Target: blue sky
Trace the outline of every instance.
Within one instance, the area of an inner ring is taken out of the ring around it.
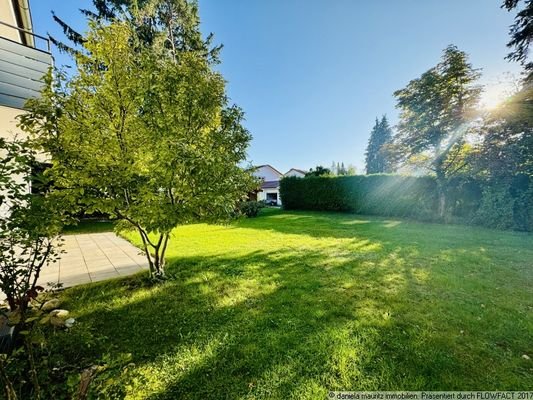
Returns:
[[[451,43],[470,54],[473,66],[483,69],[482,83],[492,86],[503,79],[506,72],[519,76],[520,67],[503,59],[507,52],[508,28],[515,16],[500,8],[501,0],[267,0],[199,0],[202,31],[215,33],[215,42],[224,44],[220,69],[228,83],[227,89],[232,101],[242,107],[246,113],[246,125],[253,135],[248,157],[255,164],[270,164],[284,172],[292,167],[307,169],[318,164],[329,166],[333,160],[354,164],[361,173],[364,168],[364,152],[375,117],[386,113],[393,124],[397,121],[393,92],[438,62],[442,50]],[[61,31],[52,20],[50,9],[82,31],[86,25],[77,8],[90,6],[91,1],[32,0],[32,9],[35,32],[57,34]],[[56,55],[56,64],[67,62],[65,56]],[[501,86],[496,85],[489,95],[495,96]]]

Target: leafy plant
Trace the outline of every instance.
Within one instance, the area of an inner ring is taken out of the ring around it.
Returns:
[[[394,93],[400,113],[400,121],[398,125],[398,135],[395,139],[396,150],[402,154],[404,162],[415,156],[426,155],[427,159],[426,167],[435,172],[438,195],[438,213],[441,218],[445,218],[446,206],[446,181],[465,165],[453,162],[463,150],[464,137],[468,130],[468,124],[475,115],[475,111],[482,89],[476,82],[480,76],[479,70],[475,69],[468,61],[468,55],[451,44],[443,52],[441,61],[418,78],[410,81],[406,87]]]
[[[239,209],[240,213],[250,218],[255,217],[259,214],[260,209],[265,207],[264,203],[263,202],[255,201],[246,201],[239,204]]]
[[[43,91],[43,98],[29,104],[30,112],[22,117],[22,126],[38,140],[43,150],[51,155],[53,165],[49,172],[65,197],[77,204],[88,213],[101,212],[119,220],[118,229],[133,228],[140,233],[152,278],[164,277],[165,257],[171,230],[178,225],[201,221],[226,220],[247,193],[252,179],[239,165],[244,158],[251,134],[242,126],[243,112],[238,107],[228,104],[223,77],[212,69],[214,62],[201,45],[191,48],[186,41],[200,36],[196,8],[189,2],[151,2],[132,18],[107,24],[98,19],[91,22],[76,61],[77,72],[70,79],[58,73],[55,89]],[[140,34],[143,28],[151,29],[149,42]],[[179,18],[171,17],[179,12],[184,14]]]
[[[41,270],[59,258],[60,232],[66,220],[64,204],[54,197],[55,193],[49,192],[34,194],[29,190],[33,181],[38,179],[42,182],[48,178],[42,175],[36,177],[31,168],[36,164],[36,153],[31,142],[26,140],[8,141],[0,138],[0,290],[5,294],[11,311],[19,310],[23,313],[31,300],[36,298],[39,291],[43,290],[37,284]]]

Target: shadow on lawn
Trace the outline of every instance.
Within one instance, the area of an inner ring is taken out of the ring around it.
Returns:
[[[442,389],[472,389],[484,379],[479,377],[470,385],[467,370],[472,366],[455,353],[448,329],[439,330],[444,322],[427,307],[442,307],[443,300],[426,292],[425,282],[430,271],[421,275],[405,262],[398,252],[392,252],[384,261],[360,263],[356,257],[330,265],[321,251],[296,253],[287,251],[267,252],[256,251],[244,256],[177,258],[170,260],[169,273],[173,279],[152,288],[144,288],[139,277],[122,280],[123,285],[117,288],[117,281],[72,290],[69,294],[72,302],[84,302],[76,318],[91,331],[106,337],[106,341],[89,350],[84,356],[88,360],[103,352],[132,353],[136,368],[128,377],[136,382],[131,390],[143,398],[156,399],[217,398],[322,398],[329,390]],[[120,381],[121,387],[132,382]]]

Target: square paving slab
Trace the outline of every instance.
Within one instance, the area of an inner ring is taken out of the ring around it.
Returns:
[[[44,268],[39,279],[39,284],[46,287],[48,283],[62,283],[66,287],[124,276],[148,269],[148,264],[145,256],[140,250],[124,239],[111,232],[71,235],[65,235],[62,249],[64,253],[59,261]]]

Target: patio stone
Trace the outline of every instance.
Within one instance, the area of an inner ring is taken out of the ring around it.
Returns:
[[[59,261],[44,268],[38,283],[44,286],[49,282],[60,282],[66,287],[124,276],[133,274],[148,268],[146,259],[137,248],[124,239],[117,236],[111,232],[102,233],[71,235],[65,236],[62,248],[64,252]]]

